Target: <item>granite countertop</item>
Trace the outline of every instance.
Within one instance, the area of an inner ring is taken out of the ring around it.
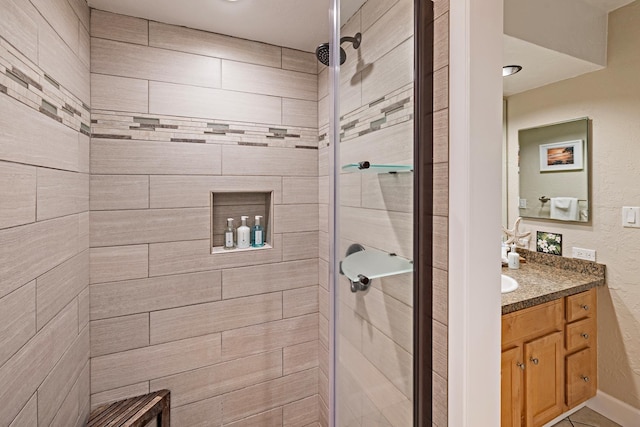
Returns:
[[[520,269],[514,270],[503,267],[501,273],[513,278],[519,283],[518,289],[509,293],[502,294],[502,314],[505,314],[585,291],[605,284],[605,266],[591,262],[560,257],[550,258],[540,258],[539,254],[532,253],[520,254],[528,260],[520,265]],[[542,262],[531,262],[535,260]]]

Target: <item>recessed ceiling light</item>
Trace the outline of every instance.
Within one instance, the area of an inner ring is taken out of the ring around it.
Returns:
[[[516,65],[508,65],[503,67],[502,77],[503,75],[503,77],[512,75],[517,73],[522,70],[522,66]]]

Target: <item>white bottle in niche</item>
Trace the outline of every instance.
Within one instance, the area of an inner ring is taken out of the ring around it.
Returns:
[[[233,218],[228,218],[227,221],[227,227],[225,228],[224,237],[224,249],[229,250],[233,249],[235,248],[234,237],[234,232],[235,232],[233,224]]]
[[[241,226],[237,228],[237,248],[241,249],[250,248],[250,229],[247,225],[248,216],[241,216]]]
[[[516,250],[516,246],[515,243],[511,245],[511,250],[508,255],[508,267],[511,269],[519,269],[520,265],[520,261],[519,257],[520,257]]]

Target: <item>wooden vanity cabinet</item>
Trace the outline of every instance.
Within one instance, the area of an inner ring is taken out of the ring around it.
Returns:
[[[537,427],[541,426],[594,395],[597,387],[596,312],[596,289],[507,314],[502,316],[501,427]]]

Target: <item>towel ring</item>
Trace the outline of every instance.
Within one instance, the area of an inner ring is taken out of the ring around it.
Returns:
[[[546,203],[550,201],[550,198],[549,198],[545,196],[541,196],[538,200],[542,203]]]

